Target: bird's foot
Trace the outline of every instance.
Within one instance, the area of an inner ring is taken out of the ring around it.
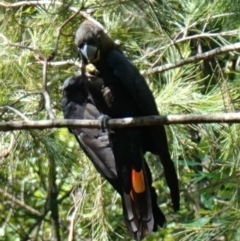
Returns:
[[[102,132],[104,132],[109,129],[108,122],[111,118],[107,115],[102,114],[102,116],[101,114],[98,118],[99,122],[99,126]]]

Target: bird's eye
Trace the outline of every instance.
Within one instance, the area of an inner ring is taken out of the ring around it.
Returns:
[[[81,49],[82,47],[83,49],[84,43],[83,42],[77,47]]]

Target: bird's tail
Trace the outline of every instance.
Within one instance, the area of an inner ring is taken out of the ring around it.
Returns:
[[[154,228],[154,220],[152,204],[151,195],[151,189],[148,183],[148,180],[145,168],[143,165],[143,169],[138,172],[133,169],[131,174],[132,178],[132,188],[129,194],[123,192],[122,199],[123,209],[125,221],[127,227],[130,233],[131,233],[135,240],[139,241],[150,234]]]
[[[162,228],[166,226],[166,220],[165,216],[161,210],[158,205],[157,198],[157,194],[155,189],[152,185],[152,181],[153,183],[151,172],[149,167],[146,161],[145,162],[145,167],[147,175],[148,183],[150,187],[151,192],[152,210],[154,218],[154,226],[153,231],[156,232],[158,228],[158,226]]]
[[[160,126],[158,127],[160,128],[155,128],[154,131],[153,137],[155,141],[157,149],[158,149],[157,153],[159,156],[161,160],[161,162],[163,166],[165,176],[168,187],[169,187],[174,211],[178,211],[180,208],[180,198],[179,185],[176,170],[174,166],[174,164],[170,156],[169,150],[168,149],[167,138],[166,133],[164,127]]]
[[[162,228],[164,228],[166,225],[166,220],[165,216],[161,210],[158,206],[157,201],[157,195],[155,190],[152,186],[151,188],[151,192],[152,204],[152,208],[154,219],[154,225],[153,230],[155,233],[158,229],[158,226]]]

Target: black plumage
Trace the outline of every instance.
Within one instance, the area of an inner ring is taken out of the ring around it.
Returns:
[[[95,67],[101,80],[96,82],[94,81],[86,81],[86,86],[94,101],[98,109],[103,113],[113,118],[133,117],[142,116],[159,115],[154,98],[144,78],[138,70],[124,54],[109,36],[100,27],[87,20],[81,24],[76,33],[75,41],[83,60],[83,66],[82,70],[84,74],[86,63],[92,63]],[[164,126],[156,127],[126,128],[123,130],[114,130],[114,134],[110,137],[113,141],[113,151],[115,156],[118,173],[123,183],[125,192],[129,191],[131,181],[130,174],[131,166],[137,170],[141,169],[143,163],[141,157],[147,150],[159,156],[163,167],[167,183],[170,189],[173,206],[175,211],[179,210],[180,202],[180,198],[178,180],[175,168],[168,149],[167,139]],[[131,158],[127,158],[122,152],[127,145],[132,146],[131,150],[133,154]],[[123,146],[116,144],[121,142]],[[123,138],[126,142],[124,143]]]
[[[97,129],[79,128],[71,128],[70,132],[74,134],[80,146],[92,162],[97,170],[117,191],[121,195],[124,215],[126,226],[136,240],[140,240],[149,234],[153,228],[155,232],[158,226],[164,227],[165,223],[165,216],[159,208],[157,204],[157,197],[155,189],[151,186],[152,182],[151,173],[147,164],[142,157],[143,165],[142,167],[143,171],[145,191],[141,193],[135,193],[134,186],[127,194],[122,188],[122,180],[118,177],[116,167],[114,156],[112,151],[107,132],[103,132]],[[65,119],[96,119],[101,115],[94,105],[86,89],[82,76],[76,76],[66,79],[62,87],[63,91],[62,108]],[[117,139],[113,136],[113,142],[117,142],[116,148],[124,146],[120,141],[125,141],[125,137]],[[87,77],[89,81],[101,82],[101,79],[94,77]],[[129,150],[122,150],[124,158],[128,158]]]

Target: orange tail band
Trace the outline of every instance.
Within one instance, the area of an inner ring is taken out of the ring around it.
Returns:
[[[141,193],[145,191],[145,183],[143,171],[142,169],[140,172],[138,172],[133,169],[132,170],[132,184],[133,188],[136,193]]]

